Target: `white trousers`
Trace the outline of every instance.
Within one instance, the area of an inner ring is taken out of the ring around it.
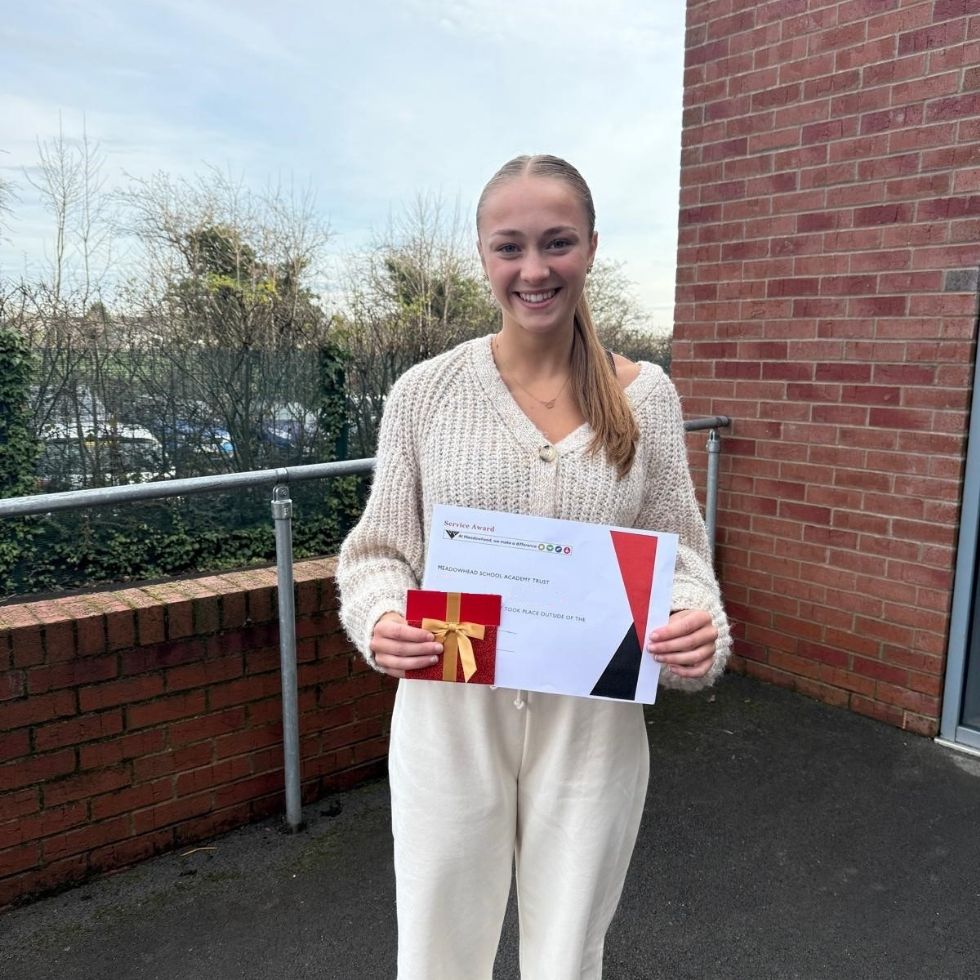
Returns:
[[[389,759],[399,935],[398,980],[490,980],[510,887],[512,865],[516,868],[521,944],[521,980],[598,980],[601,976],[604,937],[617,906],[642,815],[649,770],[648,746],[641,705],[424,681],[401,681],[397,692]]]

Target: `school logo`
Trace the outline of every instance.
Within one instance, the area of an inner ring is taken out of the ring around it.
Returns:
[[[453,530],[445,529],[445,533],[446,537],[450,539],[454,539],[458,535],[459,531]]]

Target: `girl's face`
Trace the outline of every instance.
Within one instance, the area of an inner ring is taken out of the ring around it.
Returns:
[[[478,249],[494,295],[503,310],[504,328],[521,330],[540,335],[572,328],[575,307],[584,288],[586,273],[594,259],[598,236],[589,230],[586,212],[571,186],[559,178],[521,176],[504,182],[488,194],[480,214]]]

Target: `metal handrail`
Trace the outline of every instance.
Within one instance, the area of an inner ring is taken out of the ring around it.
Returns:
[[[0,500],[0,518],[78,509],[144,500],[149,500],[259,486],[285,484],[307,480],[358,474],[370,472],[374,467],[374,458],[360,459],[178,479],[170,479],[143,483],[15,497]]]
[[[0,518],[45,514],[54,512],[259,486],[273,486],[272,512],[275,528],[278,603],[280,634],[280,668],[282,685],[286,823],[290,832],[302,829],[298,712],[298,694],[292,542],[292,504],[287,484],[302,481],[368,473],[374,469],[375,458],[352,460],[180,479],[0,499]],[[712,555],[714,548],[717,506],[718,460],[721,447],[717,429],[730,425],[730,419],[724,415],[685,421],[684,427],[687,432],[709,430],[705,521]]]

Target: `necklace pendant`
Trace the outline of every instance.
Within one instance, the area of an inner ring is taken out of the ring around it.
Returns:
[[[541,403],[545,408],[549,410],[553,409],[557,401],[557,397],[547,401]]]

